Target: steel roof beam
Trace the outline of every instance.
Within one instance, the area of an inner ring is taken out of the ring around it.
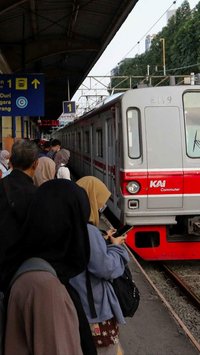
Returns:
[[[18,1],[14,0],[6,0],[6,6],[3,5],[2,7],[0,4],[0,17],[3,14],[12,10],[26,2],[30,0],[22,0]]]
[[[38,32],[38,25],[37,20],[36,7],[35,0],[28,0],[30,1],[31,17],[31,22],[33,34],[34,37],[36,37]]]

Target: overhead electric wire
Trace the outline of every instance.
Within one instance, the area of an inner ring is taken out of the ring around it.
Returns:
[[[127,58],[128,54],[139,44],[140,44],[140,43],[149,33],[154,27],[163,17],[171,8],[172,6],[176,4],[178,0],[174,0],[173,2],[168,8],[158,19],[149,29],[133,47],[122,57],[121,61],[126,58]],[[182,67],[173,69],[169,69],[166,71],[174,70],[183,69],[187,68],[186,66],[184,67]],[[188,68],[194,66],[198,65],[200,64],[193,64],[195,65],[188,66],[189,67]]]
[[[178,1],[174,0],[172,4],[169,7],[159,18],[149,29],[141,38],[133,47],[129,50],[121,60],[125,59],[130,52],[139,44],[140,44],[140,43],[148,34],[154,27],[163,17],[171,8],[172,6],[176,4],[176,2]]]
[[[197,64],[193,64],[189,65],[176,68],[167,69],[166,71],[174,71],[184,69],[191,68],[197,66],[199,66],[200,64],[200,63],[195,63]]]
[[[129,53],[141,42],[154,27],[163,17],[171,8],[172,6],[176,4],[177,0],[174,0],[172,3],[167,9],[156,21],[149,29],[133,47],[123,56],[125,57],[122,57],[121,61],[126,58]],[[111,72],[106,72],[108,73],[103,76],[102,75],[102,80],[107,77],[110,73]],[[97,85],[97,82],[94,86],[94,90]]]
[[[164,12],[153,24],[140,39],[122,58],[120,62],[124,60],[129,54],[129,53],[133,51],[136,47],[150,32],[155,26],[167,13],[171,8],[172,6],[176,4],[178,0],[174,0],[170,6]],[[174,71],[182,69],[190,68],[194,67],[198,65],[200,65],[199,63],[191,65],[180,67],[181,68],[168,69],[166,70],[167,72]],[[111,72],[106,72],[108,73],[103,76],[102,75],[102,80],[106,78],[110,73]],[[97,82],[92,89],[91,87],[91,90],[95,90],[96,85],[97,87]]]

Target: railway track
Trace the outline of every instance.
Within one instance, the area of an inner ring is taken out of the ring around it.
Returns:
[[[185,294],[194,305],[196,307],[200,310],[200,267],[199,263],[188,264],[186,261],[186,265],[181,264],[183,265],[164,264],[162,265],[165,271],[172,279],[181,289],[184,294]]]
[[[195,282],[192,283],[188,284],[185,280],[190,278],[190,276],[194,276],[196,271],[199,269],[197,264],[195,272],[192,272],[192,264],[189,268],[180,266],[182,265],[165,264],[146,262],[137,259],[128,248],[131,257],[140,269],[157,294],[173,317],[178,323],[200,354],[200,317],[199,306],[200,308],[199,299],[199,292],[198,287],[199,283]],[[198,282],[200,282],[199,272],[198,275]],[[190,270],[190,274],[185,270]],[[197,285],[194,288],[194,283]],[[172,280],[172,274],[173,276],[173,283]],[[181,286],[181,293],[180,290],[180,284]],[[194,281],[194,277],[192,277]]]

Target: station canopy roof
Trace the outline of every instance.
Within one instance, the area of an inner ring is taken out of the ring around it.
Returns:
[[[62,112],[62,101],[65,101],[72,97],[116,33],[138,0],[0,0],[0,47],[1,53],[9,64],[11,72],[16,73],[45,73],[45,119],[57,119]]]

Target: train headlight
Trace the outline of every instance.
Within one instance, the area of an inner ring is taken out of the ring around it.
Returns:
[[[131,181],[131,183],[130,181],[126,187],[127,191],[132,194],[135,194],[139,192],[140,188],[140,184],[136,181]]]

